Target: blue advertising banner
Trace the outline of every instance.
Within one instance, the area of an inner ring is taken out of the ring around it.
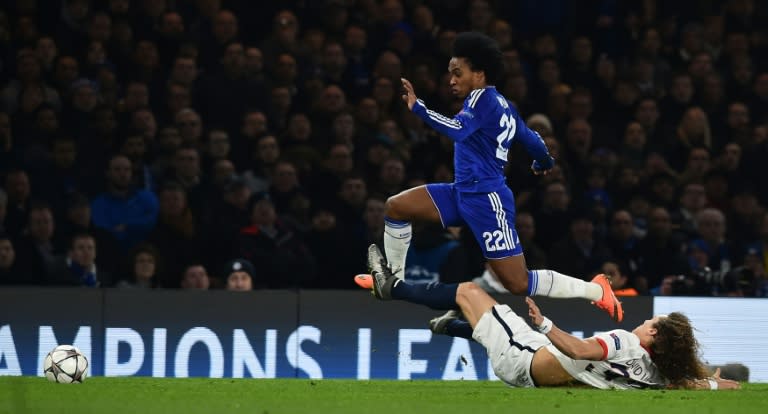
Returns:
[[[62,289],[20,289],[0,289],[0,375],[41,375],[44,356],[58,344],[72,344],[80,348],[90,361],[90,375],[119,376],[133,375],[163,377],[210,377],[408,379],[495,379],[483,348],[474,342],[432,334],[428,328],[428,320],[444,312],[397,301],[379,302],[363,291],[265,291],[243,292],[211,291],[161,291]],[[619,327],[631,329],[652,315],[652,300],[648,298],[628,298],[625,302],[627,317],[624,323],[616,325],[604,314],[583,300],[555,300],[543,298],[537,300],[543,311],[563,329],[584,337]],[[527,309],[521,297],[499,296],[498,300],[511,305],[520,315],[527,316]]]

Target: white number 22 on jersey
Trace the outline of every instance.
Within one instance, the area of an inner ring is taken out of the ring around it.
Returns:
[[[501,159],[507,162],[509,141],[511,141],[515,134],[516,130],[516,120],[512,115],[504,114],[500,117],[499,126],[504,129],[496,138],[498,145],[496,152],[496,157]]]

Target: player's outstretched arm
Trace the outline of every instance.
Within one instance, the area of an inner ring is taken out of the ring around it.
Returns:
[[[578,338],[563,331],[554,325],[551,320],[543,316],[537,305],[530,297],[526,297],[526,302],[529,308],[529,316],[535,329],[547,336],[555,347],[570,358],[582,360],[603,360],[605,352],[603,348],[597,340],[593,338],[583,339]]]
[[[410,110],[439,133],[455,141],[461,141],[470,135],[479,128],[479,117],[465,110],[461,112],[454,117],[449,117],[428,109],[424,103],[416,97],[412,84],[406,78],[401,78],[401,82],[403,87],[403,93],[402,98]]]
[[[684,384],[683,388],[688,389],[711,390],[720,390],[741,389],[741,384],[737,381],[728,379],[724,379],[720,377],[721,368],[717,368],[715,372],[711,377],[689,381]]]

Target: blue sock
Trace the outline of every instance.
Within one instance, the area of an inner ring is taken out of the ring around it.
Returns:
[[[446,284],[438,282],[434,282],[426,284],[413,284],[399,279],[394,285],[391,291],[392,298],[402,300],[416,304],[425,305],[436,310],[454,310],[459,308],[456,302],[456,295],[458,284]]]
[[[452,320],[446,324],[446,330],[445,334],[449,336],[463,338],[473,340],[472,336],[473,330],[469,322],[461,320]]]

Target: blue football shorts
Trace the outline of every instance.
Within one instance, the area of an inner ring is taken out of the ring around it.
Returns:
[[[444,227],[468,224],[487,259],[498,259],[522,254],[522,248],[515,227],[515,218],[514,197],[512,192],[507,186],[499,187],[496,191],[488,193],[470,193],[458,191],[453,183],[427,183],[426,188],[438,211]]]

